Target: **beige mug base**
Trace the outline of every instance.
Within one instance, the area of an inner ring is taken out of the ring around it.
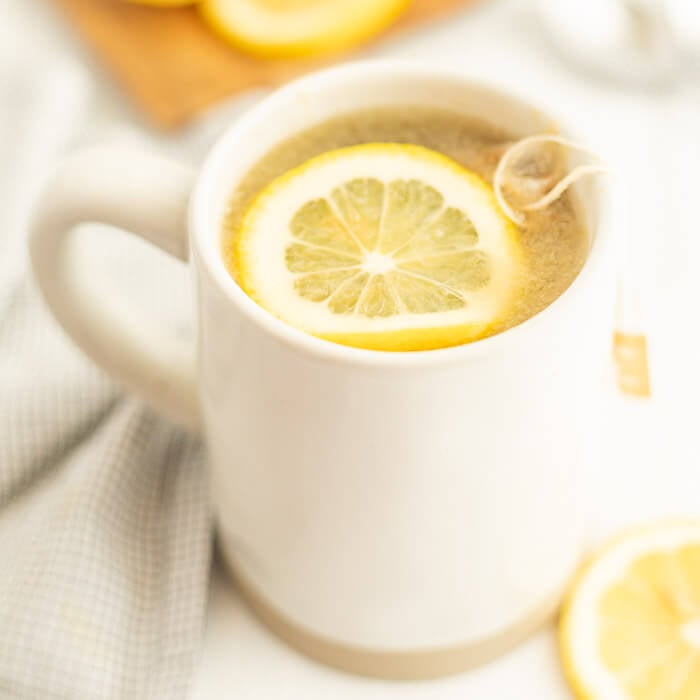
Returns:
[[[561,599],[561,595],[552,595],[528,612],[525,617],[496,634],[478,641],[442,648],[411,651],[376,651],[361,647],[342,644],[317,635],[289,619],[272,605],[247,581],[237,572],[229,568],[244,598],[259,619],[276,635],[295,649],[320,663],[354,674],[388,680],[410,680],[431,679],[457,674],[487,663],[503,655],[530,637],[554,617]]]

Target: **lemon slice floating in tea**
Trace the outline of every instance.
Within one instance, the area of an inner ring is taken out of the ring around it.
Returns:
[[[464,343],[486,336],[511,308],[523,264],[517,230],[500,210],[490,187],[479,177],[447,157],[423,147],[398,144],[368,144],[328,151],[271,182],[259,195],[245,215],[233,250],[240,283],[247,294],[276,316],[300,330],[342,344],[371,349],[399,351],[431,349]]]
[[[560,634],[562,654],[568,676],[579,698],[591,700],[697,700],[700,696],[700,522],[673,522],[652,526],[620,538],[611,545],[586,569],[573,589],[562,616]]]
[[[378,33],[398,17],[408,4],[408,0],[203,0],[201,6],[203,17],[223,38],[239,48],[263,57],[298,57],[338,51],[352,47]]]

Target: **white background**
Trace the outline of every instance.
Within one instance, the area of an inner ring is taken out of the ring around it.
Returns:
[[[700,197],[700,87],[685,85],[666,93],[637,93],[578,74],[551,52],[526,2],[498,0],[375,49],[371,53],[429,60],[510,88],[556,114],[595,147],[611,165],[621,215],[618,232],[633,290],[633,309],[626,321],[648,333],[651,353],[653,399],[645,401],[621,397],[614,388],[611,371],[603,389],[607,397],[603,446],[598,461],[589,468],[586,498],[591,546],[626,524],[661,516],[700,514],[700,459],[698,455],[698,392],[700,385],[698,334]],[[564,700],[570,697],[560,672],[553,629],[548,629],[510,655],[482,669],[450,679],[418,683],[387,683],[355,678],[320,667],[288,649],[265,630],[245,608],[234,589],[215,566],[203,654],[193,689],[193,699],[260,698],[357,700],[401,698],[411,700],[513,699]],[[65,67],[67,93],[76,92],[75,62],[86,66],[90,89],[86,103],[63,115],[46,114],[47,128],[59,117],[75,119],[76,142],[85,142],[127,128],[194,163],[223,126],[257,97],[251,95],[217,109],[192,127],[168,139],[149,130],[130,109],[106,75],[44,0],[0,0],[0,82],[10,69],[29,84]],[[7,99],[0,107],[0,157],[12,145],[20,120]],[[0,199],[17,183],[0,167]]]

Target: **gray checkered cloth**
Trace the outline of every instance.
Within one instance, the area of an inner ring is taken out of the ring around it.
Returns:
[[[210,524],[206,478],[201,448],[197,440],[174,427],[133,398],[125,396],[67,340],[45,310],[27,270],[23,227],[0,228],[0,698],[92,700],[96,699],[186,698],[201,639],[210,561]],[[19,169],[16,160],[0,180],[0,200]]]

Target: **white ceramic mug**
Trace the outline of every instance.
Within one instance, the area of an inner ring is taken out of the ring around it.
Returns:
[[[31,240],[32,261],[42,290],[56,317],[79,345],[100,365],[166,415],[204,433],[209,449],[215,507],[224,557],[260,616],[284,638],[318,659],[359,673],[400,678],[433,676],[457,671],[499,655],[539,626],[554,610],[579,557],[580,529],[576,478],[586,453],[607,327],[603,248],[610,231],[601,195],[589,182],[577,192],[592,238],[588,262],[569,290],[540,314],[512,330],[473,344],[426,352],[384,353],[332,344],[295,330],[256,305],[231,279],[220,256],[221,221],[231,193],[248,170],[274,146],[300,130],[349,110],[392,105],[429,105],[475,115],[521,136],[551,128],[551,119],[517,99],[442,70],[396,62],[366,62],[320,72],[277,91],[232,125],[214,148],[198,174],[138,150],[102,146],[74,156],[63,165],[42,196]],[[191,264],[195,279],[197,346],[141,313],[138,298],[125,312],[82,258],[71,231],[81,222],[102,222],[127,230]]]

